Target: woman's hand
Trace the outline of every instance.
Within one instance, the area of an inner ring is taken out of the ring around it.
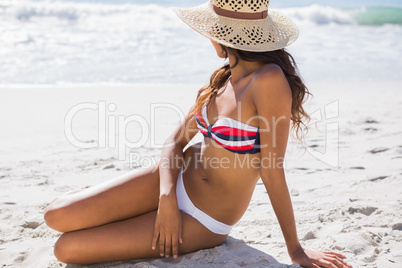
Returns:
[[[297,263],[304,267],[311,268],[327,267],[332,268],[342,268],[351,267],[351,265],[346,263],[343,259],[345,256],[339,253],[329,252],[324,252],[312,250],[304,249],[301,247],[294,252],[290,253],[289,254],[291,258],[293,263]]]
[[[153,238],[152,245],[152,249],[155,250],[156,248],[156,244],[159,237],[159,244],[160,256],[169,257],[172,251],[173,258],[177,258],[178,254],[178,243],[182,243],[182,236],[181,215],[177,203],[177,199],[174,197],[162,196],[159,201],[159,205],[156,219]]]

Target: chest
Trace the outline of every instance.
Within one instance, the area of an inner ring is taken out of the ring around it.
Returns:
[[[213,125],[220,119],[225,118],[230,118],[247,124],[253,126],[258,127],[258,122],[256,118],[257,112],[254,105],[250,89],[246,88],[239,90],[234,88],[230,85],[228,85],[222,89],[214,96],[210,100],[206,105],[205,109],[207,118],[209,123]]]

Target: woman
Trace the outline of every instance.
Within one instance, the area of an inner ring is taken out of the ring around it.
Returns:
[[[292,21],[276,12],[268,11],[269,0],[240,1],[211,0],[210,2],[196,8],[175,10],[180,18],[198,32],[210,39],[219,57],[229,59],[229,64],[218,69],[212,76],[209,84],[199,91],[196,102],[185,119],[165,142],[157,168],[130,173],[99,185],[65,195],[52,202],[45,211],[45,220],[49,227],[64,233],[56,242],[55,255],[62,262],[83,264],[109,261],[176,256],[217,246],[225,241],[233,225],[238,222],[248,207],[255,186],[260,177],[264,183],[285,238],[288,252],[293,262],[308,267],[347,267],[343,254],[303,249],[298,240],[292,206],[284,175],[283,164],[291,121],[296,131],[300,129],[301,119],[307,116],[301,104],[309,92],[296,72],[293,58],[283,49],[296,40],[299,31]],[[193,145],[183,152],[186,145],[199,130],[204,136],[202,143]]]

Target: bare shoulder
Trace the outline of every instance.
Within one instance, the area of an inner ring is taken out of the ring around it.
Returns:
[[[266,64],[257,71],[254,75],[252,79],[252,93],[254,102],[259,102],[263,101],[266,102],[279,104],[285,102],[291,102],[292,98],[292,92],[289,84],[285,75],[280,67],[276,64]]]

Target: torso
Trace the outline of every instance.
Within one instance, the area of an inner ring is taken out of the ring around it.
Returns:
[[[187,193],[195,206],[217,220],[229,225],[232,225],[239,221],[249,205],[255,186],[260,176],[259,162],[260,160],[260,153],[250,154],[239,154],[231,152],[219,145],[213,140],[209,138],[204,138],[202,142],[193,145],[186,150],[184,154],[184,159],[185,167],[183,170],[183,177],[185,186]],[[249,124],[247,125],[258,127],[258,123],[255,117],[257,113],[252,100],[251,92],[252,82],[251,84],[252,74],[233,86],[229,83],[218,92],[217,96],[212,99],[207,106],[208,120],[212,125],[221,117],[231,118]],[[254,120],[248,120],[254,117]]]

